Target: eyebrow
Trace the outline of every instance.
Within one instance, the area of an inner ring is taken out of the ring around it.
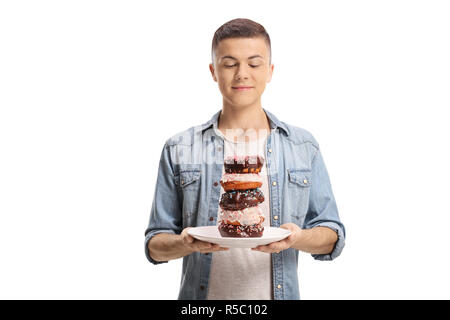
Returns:
[[[232,56],[227,55],[220,58],[222,59],[219,60],[222,60],[226,58],[229,58],[234,60],[238,60],[238,59]],[[263,57],[259,55],[254,55],[247,58],[249,60],[255,58],[262,58],[263,60]]]

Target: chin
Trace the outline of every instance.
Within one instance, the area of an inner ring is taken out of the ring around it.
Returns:
[[[234,106],[241,108],[245,108],[255,104],[256,102],[257,104],[258,99],[253,97],[252,98],[248,97],[244,98],[238,98],[234,97],[230,99],[229,98],[230,103]]]

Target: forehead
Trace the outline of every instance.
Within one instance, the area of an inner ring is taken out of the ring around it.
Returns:
[[[219,59],[223,56],[226,55],[232,56],[244,60],[251,56],[258,55],[262,56],[265,59],[268,55],[268,47],[265,40],[261,36],[256,38],[231,38],[222,40],[219,44],[217,48],[216,55]]]

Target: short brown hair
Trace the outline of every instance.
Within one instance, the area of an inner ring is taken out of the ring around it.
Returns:
[[[212,50],[211,52],[212,62],[214,65],[214,59],[215,51],[221,41],[228,38],[249,38],[262,37],[266,42],[268,46],[269,50],[269,65],[271,62],[271,58],[272,54],[271,49],[271,43],[270,38],[264,27],[260,24],[256,22],[249,19],[242,18],[238,18],[227,22],[217,29],[214,35],[212,43]]]

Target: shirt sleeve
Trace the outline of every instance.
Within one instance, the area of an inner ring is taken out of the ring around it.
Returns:
[[[145,253],[148,260],[154,264],[166,263],[168,261],[156,261],[150,257],[150,254],[148,244],[151,238],[160,233],[180,234],[182,229],[182,202],[175,182],[175,178],[170,156],[170,148],[166,143],[162,151],[159,166],[154,194],[148,226],[145,232]]]
[[[333,260],[340,255],[345,244],[345,230],[344,226],[340,220],[336,203],[332,190],[329,177],[320,149],[317,149],[315,157],[312,162],[311,185],[308,211],[306,215],[303,228],[308,229],[320,226],[329,228],[333,230],[337,233],[338,239],[335,244],[333,251],[329,254],[312,254],[314,259],[326,261]]]

